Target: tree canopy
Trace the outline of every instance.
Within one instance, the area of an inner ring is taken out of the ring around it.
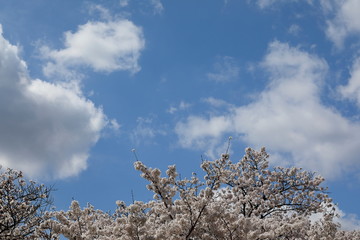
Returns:
[[[300,168],[269,167],[269,156],[264,148],[258,151],[247,147],[244,157],[238,161],[233,162],[228,153],[213,161],[202,161],[201,167],[205,174],[202,181],[195,172],[190,178],[181,179],[175,165],[169,166],[164,176],[158,168],[151,168],[137,160],[133,165],[148,182],[147,189],[155,194],[150,202],[135,201],[129,205],[122,201],[116,201],[117,208],[113,214],[97,210],[90,204],[82,209],[77,201],[72,202],[68,211],[43,211],[48,202],[50,189],[32,182],[26,183],[23,179],[21,173],[10,169],[1,174],[0,234],[0,239],[60,239],[60,236],[73,240],[108,239],[138,240],[167,239],[222,239],[226,240],[291,239],[360,239],[360,231],[343,231],[333,219],[336,215],[334,205],[323,184],[324,178]],[[314,220],[314,213],[321,216]]]

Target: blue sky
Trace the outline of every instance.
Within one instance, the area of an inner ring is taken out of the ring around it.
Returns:
[[[139,159],[149,166],[165,169],[169,164],[176,164],[183,177],[198,171],[201,158],[213,159],[225,151],[228,137],[233,136],[231,151],[233,158],[240,159],[246,146],[257,148],[265,146],[271,155],[271,163],[275,165],[296,166],[324,175],[331,195],[343,213],[343,223],[349,228],[359,227],[360,167],[360,51],[360,3],[356,0],[316,0],[298,1],[267,0],[240,1],[232,0],[196,1],[186,0],[54,1],[36,0],[32,1],[0,0],[0,22],[2,29],[0,42],[0,165],[20,169],[30,177],[55,187],[54,198],[57,209],[67,209],[72,199],[79,200],[83,206],[88,202],[105,211],[114,210],[116,200],[132,201],[132,191],[136,200],[150,200],[152,196],[145,188],[146,183],[133,168],[134,156],[130,149],[135,149]]]

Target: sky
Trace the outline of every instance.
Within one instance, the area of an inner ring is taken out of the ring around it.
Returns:
[[[0,0],[0,160],[2,166],[21,170],[30,178],[54,187],[53,197],[56,209],[67,209],[74,198],[83,206],[89,203],[105,211],[114,211],[116,199],[130,203],[134,199],[148,201],[153,197],[146,189],[146,183],[132,167],[136,158],[131,150],[136,149],[136,157],[149,166],[164,169],[175,163],[182,176],[190,176],[192,172],[202,173],[199,167],[202,159],[215,159],[226,150],[230,135],[232,159],[241,159],[247,146],[257,149],[265,146],[270,155],[270,163],[274,166],[297,166],[324,176],[331,196],[337,204],[344,227],[348,229],[360,229],[360,173],[360,14],[360,2],[356,0],[180,0],[119,0],[115,1],[25,0]]]

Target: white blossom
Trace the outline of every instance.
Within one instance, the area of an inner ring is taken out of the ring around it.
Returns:
[[[339,224],[333,220],[336,215],[334,205],[322,185],[324,178],[298,168],[270,167],[268,160],[269,156],[263,147],[259,152],[247,147],[244,158],[233,163],[228,152],[215,161],[203,161],[201,167],[204,171],[204,181],[194,172],[190,178],[180,179],[175,165],[169,166],[164,177],[159,169],[148,167],[140,161],[133,162],[135,169],[141,172],[141,176],[149,182],[146,188],[154,193],[154,199],[148,202],[136,201],[128,205],[123,201],[116,201],[116,211],[112,214],[95,209],[90,203],[82,209],[78,201],[72,201],[68,211],[48,211],[39,216],[41,220],[33,218],[6,232],[0,232],[0,239],[57,239],[64,238],[74,240],[110,240],[114,239],[127,240],[197,239],[212,240],[218,239],[231,240],[277,240],[282,239],[337,240],[360,239],[360,231],[342,231]],[[18,212],[35,212],[37,207],[28,200],[19,202],[15,197],[4,197],[9,186],[17,186],[10,189],[21,189],[30,186],[21,182],[21,172],[8,170],[7,174],[2,174],[0,181],[0,215],[0,227],[15,221],[12,212],[5,209],[7,205],[15,206]],[[21,237],[27,227],[31,227],[32,231],[28,237]],[[29,182],[38,192],[44,186]],[[316,221],[311,221],[311,216],[317,213],[322,216]],[[40,192],[39,199],[44,195],[48,197],[48,192]]]

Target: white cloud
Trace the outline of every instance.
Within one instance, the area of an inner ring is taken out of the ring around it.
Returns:
[[[221,99],[216,98],[212,97],[210,97],[202,99],[203,102],[207,103],[213,107],[218,108],[224,108],[222,107],[228,108],[233,106],[233,105]]]
[[[276,4],[285,3],[295,2],[299,2],[299,0],[257,0],[257,5],[262,9],[270,7]],[[308,5],[313,3],[313,0],[307,0]]]
[[[126,70],[134,73],[140,70],[138,63],[141,51],[144,47],[145,42],[141,28],[135,25],[131,21],[125,20],[115,20],[117,21],[97,22],[89,22],[79,26],[76,32],[65,32],[65,48],[58,50],[51,49],[45,46],[41,48],[41,52],[44,58],[50,60],[43,70],[46,76],[51,76],[54,74],[65,75],[67,79],[72,76],[76,67],[89,67],[98,72],[110,72],[120,70]]]
[[[301,29],[301,28],[300,26],[296,24],[292,24],[289,28],[288,31],[289,33],[295,36],[296,36],[300,33]]]
[[[232,116],[214,116],[207,119],[201,117],[191,116],[187,118],[186,122],[180,122],[176,124],[175,130],[179,138],[179,142],[182,147],[189,148],[196,148],[206,150],[206,154],[213,158],[217,156],[218,152],[216,152],[220,143],[223,138],[223,134],[231,132],[233,121]]]
[[[89,10],[90,14],[98,13],[102,19],[109,20],[113,17],[112,16],[109,10],[106,8],[98,4],[90,4],[89,6]]]
[[[337,216],[334,217],[334,222],[340,224],[342,230],[351,231],[356,230],[360,230],[360,220],[359,220],[357,215],[355,214],[348,214],[343,211],[336,205],[332,206],[334,207],[335,213]],[[315,213],[310,216],[310,221],[314,222],[318,221],[323,218],[324,214],[322,213]],[[330,212],[332,212],[332,207],[327,209]]]
[[[326,33],[328,37],[332,40],[335,45],[339,48],[343,47],[344,40],[351,35],[360,35],[360,1],[356,0],[335,0],[333,1],[321,1],[323,9],[328,12],[335,12],[335,17],[332,19],[327,21],[327,26]]]
[[[159,14],[159,15],[163,13],[164,9],[164,7],[161,0],[143,0],[138,2],[143,2],[145,3],[144,7],[151,9],[149,10],[153,12],[151,13],[155,15]],[[119,3],[121,7],[125,7],[129,6],[130,0],[120,0]]]
[[[182,111],[187,109],[192,106],[191,105],[191,104],[184,101],[182,101],[177,105],[179,106],[171,106],[167,111],[168,113],[173,114],[178,111]]]
[[[333,5],[334,1],[338,1],[336,0],[319,0],[321,6],[323,11],[327,13],[331,12],[332,10],[333,12],[334,7]]]
[[[163,12],[164,8],[162,3],[161,0],[150,0],[150,2],[153,7],[154,14],[161,14]]]
[[[118,132],[119,131],[121,126],[117,121],[116,119],[111,119],[109,122],[109,124],[110,128],[114,130],[116,132]]]
[[[338,89],[341,95],[345,98],[356,101],[358,105],[359,109],[360,107],[360,58],[359,58],[355,60],[350,73],[350,78],[347,85],[341,86]]]
[[[343,47],[345,39],[350,36],[356,35],[359,36],[360,34],[360,1],[356,0],[318,0],[325,15],[326,23],[326,29],[325,31],[328,38],[334,43],[336,47],[340,49]],[[256,2],[259,8],[264,9],[271,7],[277,4],[286,4],[290,3],[303,2],[298,0],[257,0]],[[311,5],[313,4],[314,0],[307,0],[306,2]],[[295,29],[289,29],[290,33]]]
[[[121,7],[124,7],[128,6],[129,2],[129,0],[120,0],[119,3]]]
[[[62,178],[76,175],[87,167],[87,161],[90,147],[97,142],[101,131],[106,124],[107,120],[101,108],[96,108],[93,103],[82,96],[77,89],[73,90],[62,86],[42,81],[38,79],[34,80],[29,77],[26,65],[18,56],[18,48],[3,38],[0,25],[0,144],[0,164],[4,166],[22,170],[29,176]]]
[[[159,128],[154,126],[153,118],[149,117],[150,118],[145,118],[139,117],[137,120],[137,125],[130,135],[130,138],[134,144],[139,145],[142,143],[149,144],[153,144],[154,142],[154,138],[159,135],[166,135],[166,132]]]
[[[280,1],[272,0],[258,0],[257,3],[260,8],[265,8],[270,6],[277,2],[278,2]]]
[[[360,165],[357,157],[360,153],[360,124],[356,122],[351,122],[332,109],[323,105],[320,99],[320,94],[322,82],[328,70],[326,62],[320,58],[279,42],[274,42],[269,45],[269,50],[261,65],[269,74],[270,83],[251,104],[235,107],[229,107],[223,115],[205,117],[197,116],[191,116],[185,121],[177,124],[176,129],[180,143],[184,147],[192,147],[210,149],[223,141],[225,133],[229,135],[238,134],[247,145],[254,147],[266,146],[276,156],[288,156],[287,162],[319,172],[328,178],[334,178],[351,169],[355,169]]]
[[[341,224],[341,229],[348,231],[356,230],[360,230],[360,221],[357,215],[355,214],[347,214],[343,211],[336,207],[336,211],[339,216],[335,220],[335,222],[337,222]]]
[[[214,67],[213,72],[207,74],[207,77],[211,80],[215,81],[216,82],[226,82],[231,81],[237,79],[239,75],[240,69],[234,58],[228,56],[224,56],[222,57],[218,57],[217,62],[214,64],[213,69]]]

